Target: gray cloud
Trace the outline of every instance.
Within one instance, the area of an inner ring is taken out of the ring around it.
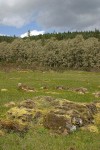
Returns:
[[[62,30],[64,29],[71,30],[78,30],[87,29],[100,28],[100,0],[0,0],[0,24],[12,26],[20,27],[26,24],[32,22],[30,21],[35,21],[39,24],[45,29],[50,29],[50,28]]]

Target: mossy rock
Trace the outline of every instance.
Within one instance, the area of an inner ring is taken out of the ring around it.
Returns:
[[[11,131],[22,132],[26,132],[28,129],[28,124],[26,124],[16,120],[17,121],[13,120],[10,120],[6,119],[4,120],[0,120],[0,128],[2,129],[6,129],[7,131]]]
[[[98,111],[96,105],[93,103],[88,103],[90,104],[84,103],[79,103],[71,102],[67,100],[63,100],[65,101],[60,101],[60,102],[53,110],[53,111],[48,112],[45,116],[43,122],[44,127],[49,128],[47,129],[51,129],[55,131],[56,130],[58,131],[59,130],[63,132],[65,130],[67,130],[69,133],[83,126],[85,126],[93,123],[94,121],[94,115],[97,114]]]
[[[16,105],[15,102],[12,101],[3,105],[6,107],[14,107]]]
[[[44,118],[43,123],[44,127],[49,128],[47,129],[60,130],[64,130],[66,128],[66,124],[67,120],[66,121],[65,117],[61,116],[58,116],[52,112],[48,113]]]
[[[57,113],[60,114],[67,115],[71,118],[81,118],[81,119],[84,125],[85,124],[92,123],[93,120],[93,118],[94,120],[93,115],[97,113],[97,109],[95,105],[93,104],[78,103],[67,101],[62,102],[64,103],[60,103],[60,106],[55,107],[55,110],[58,110],[54,112],[57,114]]]
[[[43,122],[44,127],[50,129],[55,131],[53,132],[61,133],[65,133],[66,130],[67,132],[68,133],[75,131],[77,127],[71,123],[71,118],[70,117],[66,115],[67,116],[59,115],[58,115],[53,112],[50,112],[44,117]]]
[[[29,99],[28,100],[22,101],[18,106],[18,107],[22,107],[31,109],[35,108],[35,104],[33,100]]]
[[[7,117],[10,119],[15,119],[20,120],[24,122],[24,121],[28,121],[27,122],[32,120],[32,119],[35,114],[34,110],[26,109],[27,108],[23,108],[13,107],[15,108],[11,108],[7,113]]]
[[[29,128],[32,124],[33,127],[35,123],[37,125],[42,125],[46,128],[53,130],[55,132],[64,134],[68,134],[79,129],[80,128],[85,127],[94,123],[94,125],[100,125],[100,102],[88,103],[82,103],[74,102],[64,99],[55,99],[51,97],[47,96],[39,96],[41,97],[36,97],[32,100],[29,99],[21,102],[15,107],[12,108],[7,112],[6,117],[8,119],[2,120],[1,120],[0,124],[1,128],[0,129],[5,129],[9,131],[13,131],[22,132]]]

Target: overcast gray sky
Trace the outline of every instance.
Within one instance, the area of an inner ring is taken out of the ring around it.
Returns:
[[[20,28],[21,27],[32,22],[35,22],[45,30],[53,29],[57,29],[66,30],[64,29],[71,30],[81,30],[99,28],[100,30],[100,0],[0,0],[0,25],[12,26]]]

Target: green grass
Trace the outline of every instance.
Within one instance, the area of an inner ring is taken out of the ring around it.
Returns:
[[[95,100],[99,100],[99,98],[95,98],[93,94],[91,93],[98,91],[100,91],[100,73],[87,72],[77,71],[69,71],[61,73],[51,71],[49,72],[31,72],[33,71],[23,72],[13,71],[11,72],[6,73],[4,72],[0,72],[0,89],[4,89],[5,88],[9,90],[6,92],[0,92],[0,117],[4,117],[4,115],[8,109],[4,107],[4,104],[10,101],[19,102],[23,100],[29,98],[27,99],[32,98],[36,96],[45,96],[47,95],[52,96],[56,98],[64,98],[72,101],[81,102],[91,102]],[[23,137],[22,137],[15,133],[11,133],[4,136],[5,137],[0,137],[0,150],[53,150],[69,150],[72,146],[76,150],[100,150],[100,135],[83,131],[79,131],[67,136],[57,135],[51,135],[49,131],[41,127],[34,127]],[[82,95],[69,91],[60,91],[55,89],[55,87],[61,85],[62,85],[66,87],[73,88],[80,87],[84,87],[88,89],[89,93]],[[33,87],[38,91],[34,93],[28,93],[20,91],[17,88],[17,84],[20,82],[26,84]],[[49,90],[43,90],[39,88],[43,86],[47,86]]]

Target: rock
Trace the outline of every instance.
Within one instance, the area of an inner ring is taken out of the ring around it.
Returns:
[[[74,88],[70,89],[69,87],[69,91],[73,91],[79,93],[80,94],[84,94],[88,93],[88,92],[87,88],[81,87],[77,88]]]
[[[39,89],[46,90],[48,90],[48,87],[47,86],[43,86]]]
[[[84,93],[84,94],[88,92],[87,88],[79,87],[81,88],[76,88],[75,90],[76,92],[80,92]]]
[[[56,90],[65,90],[65,87],[63,86],[58,86],[57,85]]]
[[[93,95],[97,98],[99,98],[100,96],[100,91],[98,92],[93,93]]]
[[[68,133],[76,131],[76,126],[71,124],[71,123],[70,119],[63,117],[65,116],[60,116],[53,113],[55,112],[51,112],[45,116],[43,123],[44,127],[46,127],[46,128],[54,130],[56,132],[58,132],[64,134],[66,133],[67,135]]]
[[[90,123],[93,121],[93,114],[92,113],[86,105],[84,105],[76,103],[68,102],[64,102],[64,104],[63,105],[58,107],[59,106],[55,107],[58,109],[58,113],[60,109],[60,113],[62,110],[62,114],[63,112],[65,116],[66,115],[70,117],[71,118],[75,118],[73,119],[77,121],[75,121],[77,126],[79,123],[79,126]]]
[[[58,116],[52,112],[48,113],[44,118],[43,123],[44,127],[48,128],[49,129],[56,130],[57,131],[58,130],[62,130],[63,132],[65,128],[66,130],[66,124],[67,120],[62,116]]]
[[[30,87],[21,83],[18,83],[18,89],[23,91],[30,92],[35,92],[35,89],[32,87]]]
[[[91,103],[90,104],[70,102],[70,101],[67,100],[63,102],[62,103],[60,102],[58,106],[56,106],[54,110],[50,112],[47,113],[47,115],[45,115],[44,119],[43,124],[46,128],[54,130],[54,132],[57,131],[59,131],[63,133],[65,129],[69,133],[76,131],[79,128],[83,126],[84,126],[94,123],[94,116],[97,112],[97,109],[95,104]]]
[[[71,121],[73,125],[77,125],[75,126],[79,127],[83,126],[83,120],[82,119],[77,117],[73,117]]]
[[[7,92],[9,90],[7,89],[1,89],[1,92]]]
[[[77,127],[74,125],[72,125],[71,129],[70,127],[70,132],[72,132],[76,131]]]
[[[35,108],[35,104],[33,100],[29,99],[28,99],[24,101],[23,101],[18,105],[20,109],[20,107],[23,107],[31,109]]]

